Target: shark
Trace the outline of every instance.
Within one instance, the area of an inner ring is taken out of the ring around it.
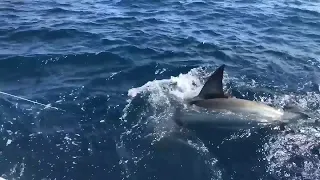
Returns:
[[[208,123],[226,127],[244,127],[265,124],[271,124],[275,123],[281,125],[279,126],[284,129],[284,125],[295,120],[305,119],[310,117],[307,113],[303,112],[294,105],[288,105],[283,108],[277,108],[266,104],[262,102],[247,100],[248,99],[237,98],[225,93],[223,89],[223,75],[226,64],[222,64],[211,74],[204,84],[198,95],[186,100],[187,105],[195,107],[194,111],[189,111],[183,114],[181,108],[176,108],[174,120],[178,125],[182,126],[190,124]]]

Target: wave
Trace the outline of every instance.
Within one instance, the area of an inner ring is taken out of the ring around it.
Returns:
[[[205,136],[214,140],[212,145],[186,131],[177,128],[172,120],[172,114],[175,107],[183,104],[183,100],[198,93],[213,65],[224,63],[229,67],[225,75],[225,90],[238,97],[260,101],[279,107],[294,102],[318,116],[320,96],[317,72],[320,66],[317,47],[319,36],[316,4],[306,7],[310,3],[273,1],[263,2],[233,1],[170,1],[154,2],[126,0],[71,3],[52,1],[48,2],[14,1],[0,1],[0,14],[4,20],[0,33],[1,46],[0,69],[1,90],[57,106],[75,114],[61,116],[26,103],[4,97],[0,97],[2,146],[7,148],[0,154],[5,157],[0,165],[4,175],[19,177],[23,176],[63,178],[79,179],[79,174],[85,179],[93,179],[106,176],[113,178],[146,179],[155,177],[168,179],[168,169],[175,169],[176,177],[183,179],[236,179],[240,176],[255,179],[297,179],[302,178],[319,179],[319,153],[319,131],[317,127],[300,123],[290,126],[295,133],[280,134],[275,130],[243,131],[224,137],[220,145],[217,137],[224,135],[217,132]],[[35,172],[29,171],[31,166],[39,170]],[[79,169],[86,167],[86,173],[81,173]],[[87,166],[88,162],[94,165]]]
[[[132,60],[110,52],[103,52],[99,53],[90,53],[70,55],[38,55],[35,59],[35,55],[27,57],[28,56],[19,56],[7,57],[0,60],[0,65],[1,69],[0,74],[0,78],[3,83],[12,80],[10,84],[8,84],[4,90],[17,91],[22,95],[23,86],[18,86],[19,80],[21,83],[29,81],[28,85],[33,85],[40,88],[40,87],[44,82],[53,92],[55,85],[63,84],[67,87],[68,85],[75,87],[86,82],[88,78],[91,79],[100,77],[106,73],[111,75],[113,71],[118,71],[132,67],[133,63]]]
[[[46,28],[44,29],[39,29],[31,30],[32,29],[25,30],[20,30],[18,29],[14,31],[9,35],[8,36],[6,40],[19,42],[28,41],[31,39],[37,39],[44,42],[49,41],[63,39],[86,37],[93,38],[97,35],[89,32],[84,32],[77,29],[50,29]]]

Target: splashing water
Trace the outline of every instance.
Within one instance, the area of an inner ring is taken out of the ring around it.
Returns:
[[[204,68],[196,68],[191,70],[186,74],[180,74],[179,76],[168,79],[157,80],[151,81],[140,87],[129,89],[128,94],[129,98],[123,112],[121,119],[124,130],[118,142],[118,153],[122,159],[119,163],[124,166],[126,177],[132,176],[140,170],[137,167],[140,161],[142,161],[147,155],[151,153],[152,146],[156,146],[159,142],[174,133],[175,127],[171,117],[174,107],[178,104],[183,104],[183,100],[197,95],[204,83],[204,77],[209,75]],[[308,159],[304,163],[300,168],[300,176],[313,179],[316,177],[319,178],[319,159],[307,152],[316,147],[319,140],[319,131],[309,126],[308,135],[298,132],[294,135],[276,135],[265,138],[270,138],[264,147],[265,157],[268,162],[268,173],[281,177],[280,174],[285,172],[285,176],[289,176],[293,178],[297,177],[297,173],[291,173],[288,171],[294,171],[295,165],[290,161],[295,155],[304,156]],[[275,95],[272,97],[260,95],[255,95],[254,100],[263,102],[277,106],[283,106],[289,103],[296,102],[300,107],[309,108],[314,108],[319,101],[320,95],[312,93],[302,96],[289,95],[285,94],[281,95]],[[217,159],[210,154],[204,144],[198,139],[189,140],[185,138],[184,143],[195,149],[200,154],[205,157],[205,162],[210,168],[213,173],[212,179],[221,179],[221,171],[216,166]],[[254,89],[258,83],[242,83],[243,79],[232,78],[237,86]],[[239,133],[233,136],[230,140],[235,140],[248,137],[252,134],[246,130],[243,134]],[[301,147],[299,151],[288,152],[289,146],[296,146]],[[230,79],[225,72],[223,82],[226,84]],[[289,169],[280,172],[279,168]],[[141,144],[138,148],[135,144]],[[298,130],[300,125],[296,125]],[[142,144],[148,144],[144,147]],[[307,132],[305,127],[304,133]],[[227,89],[226,85],[223,89]]]
[[[175,125],[172,119],[172,113],[176,105],[182,103],[184,99],[195,96],[200,90],[204,80],[199,77],[207,76],[208,74],[201,68],[196,68],[185,74],[181,74],[177,77],[172,77],[169,79],[157,80],[151,81],[140,87],[130,89],[128,92],[129,99],[126,106],[123,111],[123,115],[121,119],[124,129],[118,144],[118,149],[121,157],[124,157],[120,163],[125,167],[126,171],[127,177],[134,174],[139,170],[136,167],[143,158],[151,153],[152,147],[166,146],[169,142],[161,143],[161,141],[168,141],[174,133]],[[206,158],[206,163],[213,174],[211,179],[220,179],[220,171],[215,167],[216,159],[210,156],[208,151],[202,142],[198,139],[188,140],[182,137],[182,140],[178,138],[174,137],[173,142],[185,144],[189,148],[195,149],[197,153]],[[148,148],[137,147],[135,144],[147,144]],[[131,169],[129,167],[131,163]]]

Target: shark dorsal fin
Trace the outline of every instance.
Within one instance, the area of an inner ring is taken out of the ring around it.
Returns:
[[[212,74],[211,75],[205,83],[198,96],[198,97],[203,99],[222,98],[227,98],[223,91],[223,86],[222,82],[224,69],[225,65],[223,64]]]

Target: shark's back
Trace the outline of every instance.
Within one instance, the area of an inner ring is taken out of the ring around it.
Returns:
[[[211,74],[211,75],[205,83],[198,95],[188,101],[190,105],[195,105],[209,110],[220,111],[230,111],[235,113],[239,113],[256,118],[261,118],[259,117],[265,118],[270,121],[271,120],[283,120],[284,118],[288,119],[294,117],[298,117],[302,115],[306,117],[305,114],[290,110],[291,112],[281,110],[267,105],[261,102],[252,101],[243,99],[233,98],[225,94],[223,90],[223,83],[222,85],[223,78],[223,74],[225,65],[221,65],[221,66],[217,68],[215,72]]]
[[[215,98],[213,99],[207,99],[199,100],[194,102],[194,105],[205,108],[209,110],[220,111],[230,111],[236,113],[240,113],[246,115],[254,115],[269,118],[267,119],[278,120],[283,116],[283,111],[277,109],[262,103],[247,100],[243,99],[233,98]]]
[[[226,65],[222,65],[212,74],[205,83],[201,90],[199,94],[193,98],[188,100],[189,105],[194,105],[198,108],[197,112],[202,109],[206,109],[208,111],[205,113],[186,113],[184,116],[183,113],[176,113],[175,120],[178,124],[182,124],[206,122],[221,126],[231,126],[247,124],[252,125],[252,122],[257,123],[272,123],[277,121],[286,122],[299,119],[308,117],[308,115],[300,112],[291,108],[284,111],[267,105],[261,102],[253,101],[242,99],[234,98],[227,95],[223,92],[223,86],[222,82],[224,67]]]

